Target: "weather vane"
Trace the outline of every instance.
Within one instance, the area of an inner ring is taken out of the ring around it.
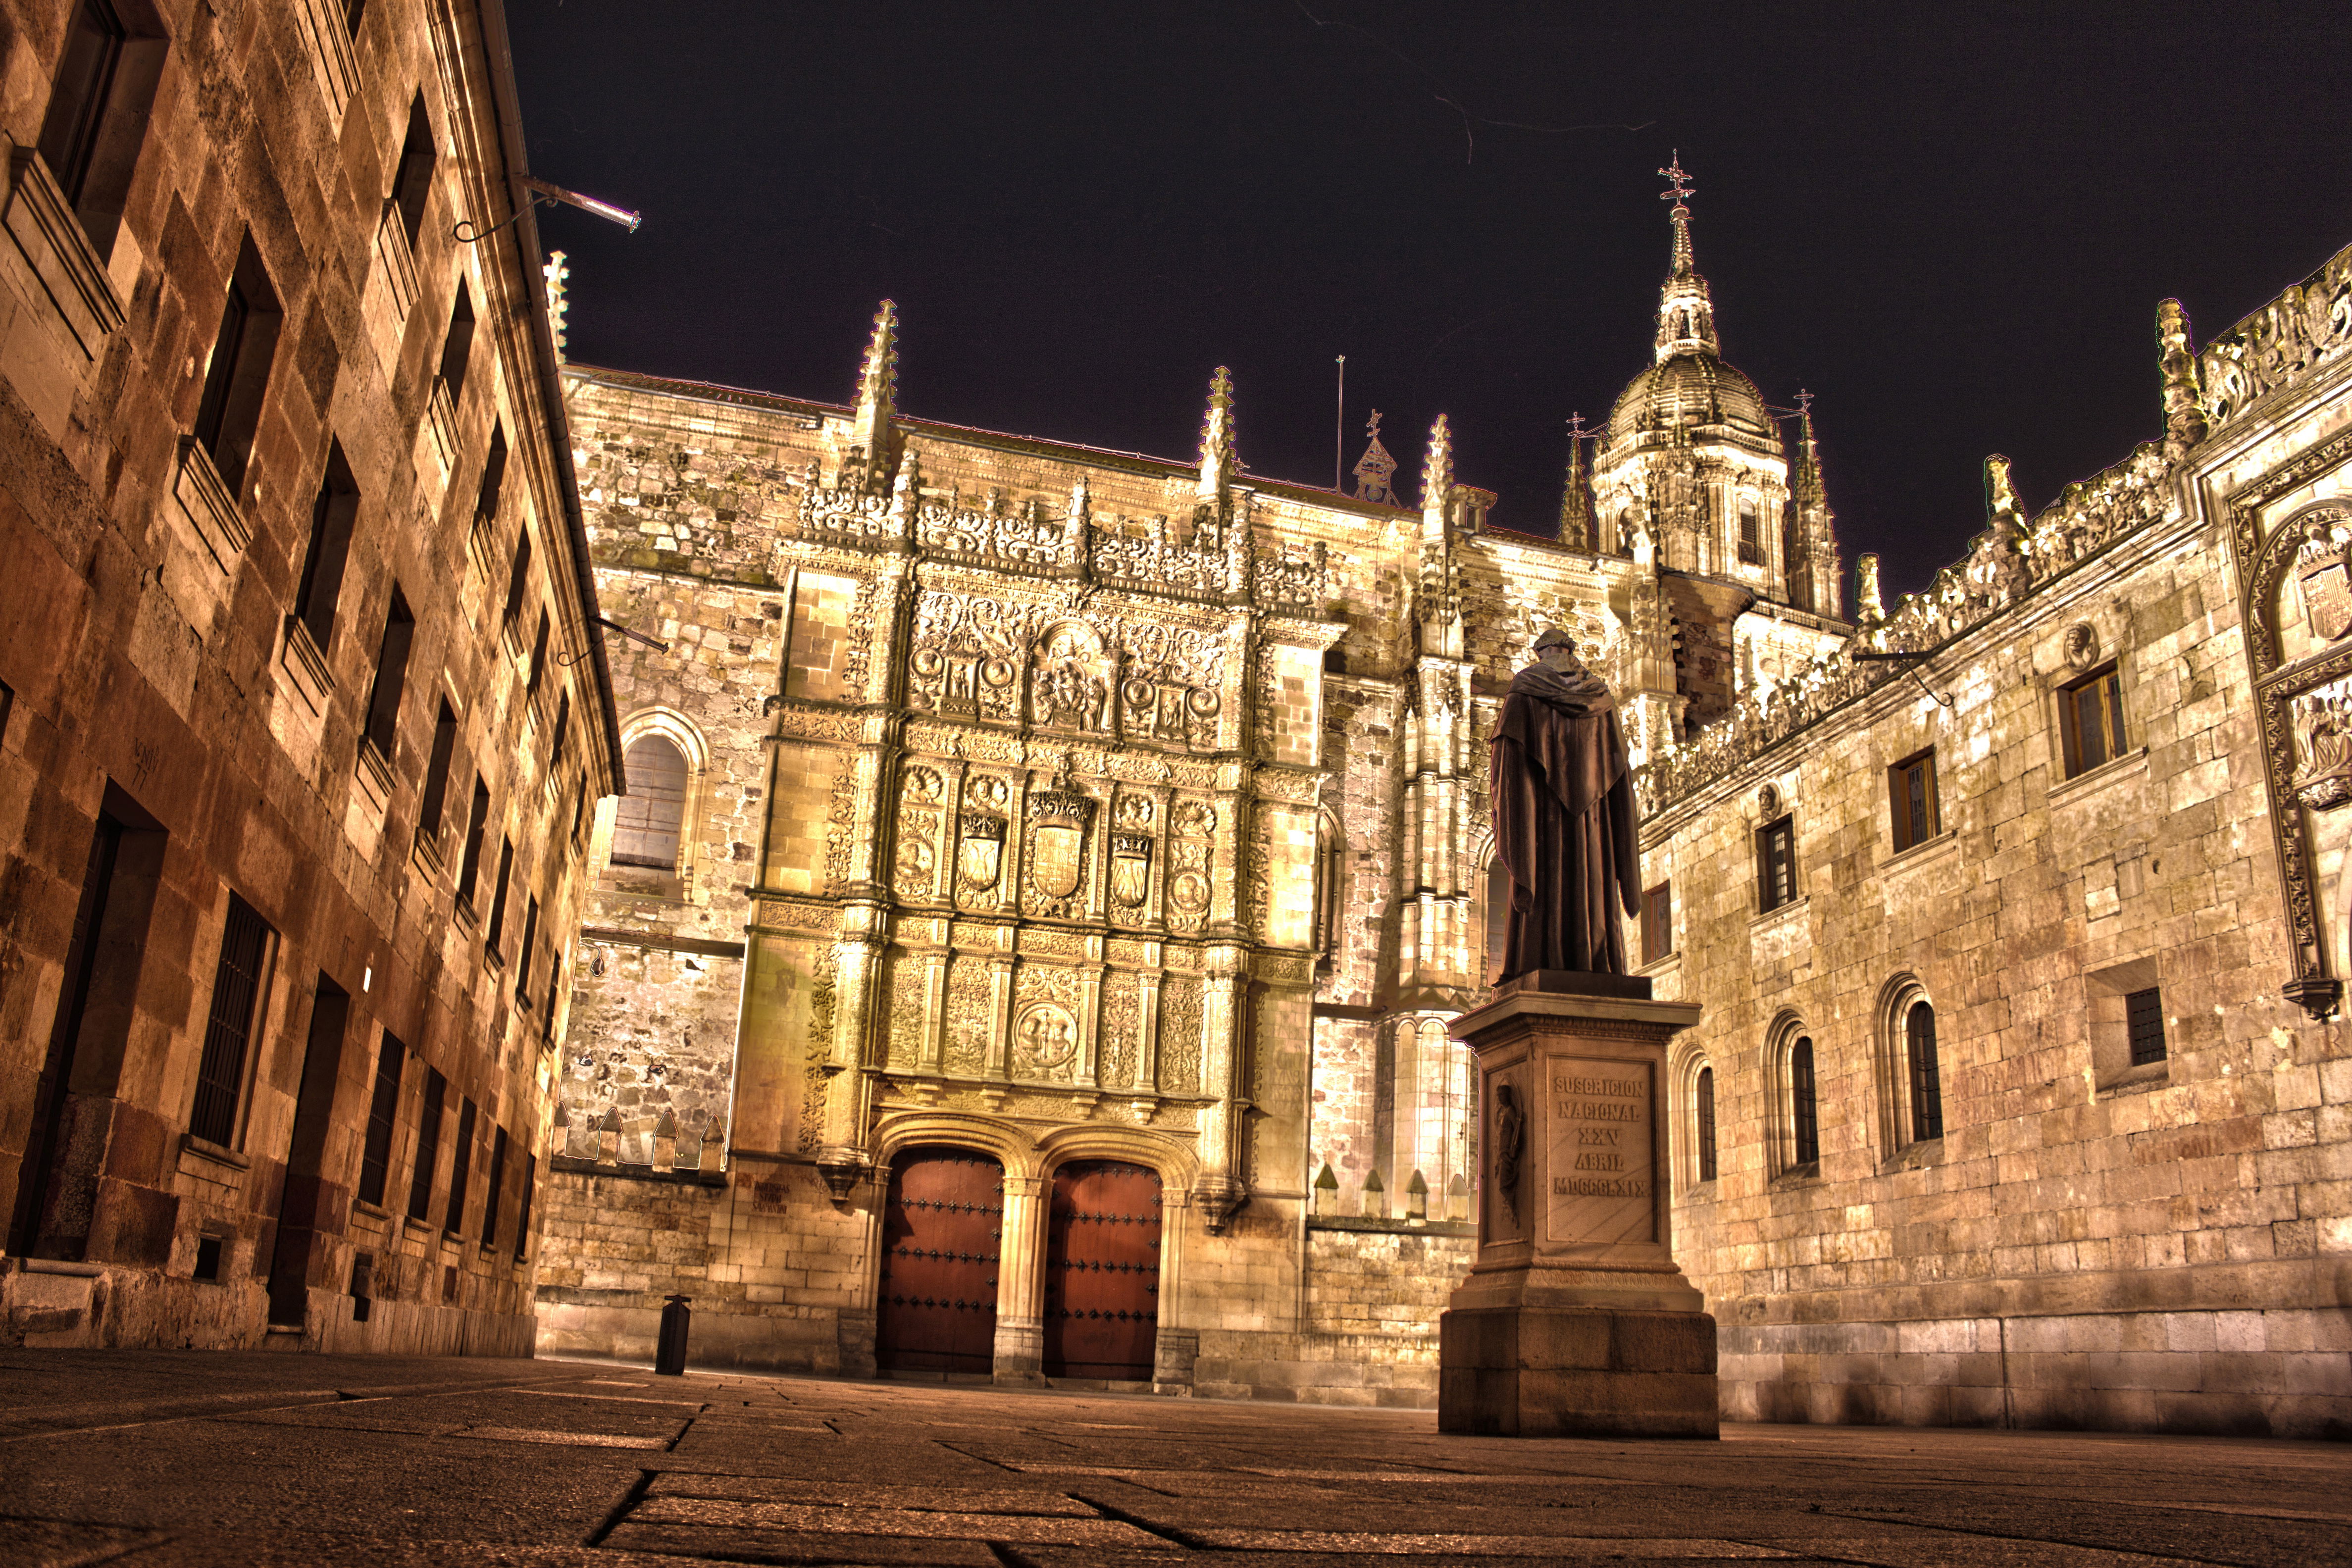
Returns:
[[[1801,389],[1796,397],[1801,416],[1810,416],[1810,404],[1813,397],[1809,391]]]
[[[1375,409],[1371,411],[1368,429],[1368,434],[1371,439],[1377,441],[1380,430],[1381,416],[1381,411]]]
[[[1660,199],[1675,201],[1677,213],[1687,213],[1687,200],[1696,188],[1690,183],[1690,176],[1680,166],[1677,148],[1668,167],[1659,169],[1657,172],[1670,182],[1671,190],[1661,193]]]
[[[1569,432],[1573,440],[1581,440],[1589,434],[1585,428],[1580,412],[1571,413],[1569,423]]]

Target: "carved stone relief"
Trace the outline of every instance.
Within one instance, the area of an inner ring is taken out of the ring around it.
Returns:
[[[902,947],[892,946],[884,957],[885,993],[887,1002],[885,1060],[892,1069],[910,1069],[918,1064],[928,1016],[924,986],[926,963]]]
[[[951,960],[947,988],[947,1013],[942,1064],[949,1073],[977,1076],[983,1070],[992,1028],[992,990],[987,959],[958,953]]]
[[[944,715],[1004,723],[1016,722],[1021,715],[1020,678],[1024,660],[1029,610],[983,597],[929,589],[919,598],[908,664],[910,705]]]
[[[2329,811],[2352,801],[2352,685],[2341,681],[2290,698],[2296,768],[2290,787],[2296,800],[2306,809]]]
[[[1139,979],[1133,973],[1113,972],[1106,977],[1101,998],[1098,1047],[1097,1081],[1105,1090],[1125,1090],[1133,1085],[1139,1041]]]
[[[1202,1019],[1202,983],[1197,977],[1171,975],[1163,984],[1160,999],[1161,1015],[1158,1040],[1160,1087],[1171,1092],[1187,1093],[1199,1092]]]
[[[1084,885],[1088,854],[1088,829],[1097,803],[1066,782],[1031,794],[1027,800],[1028,841],[1024,859],[1027,884],[1025,904],[1032,913],[1066,917],[1082,913],[1079,895]]]
[[[906,768],[902,780],[896,857],[896,889],[901,897],[927,901],[938,896],[939,865],[938,841],[945,808],[943,780],[936,770],[920,766]]]
[[[1179,931],[1199,931],[1205,920],[1212,894],[1213,835],[1218,820],[1215,808],[1199,800],[1178,800],[1171,810],[1170,877],[1167,900],[1169,925]]]

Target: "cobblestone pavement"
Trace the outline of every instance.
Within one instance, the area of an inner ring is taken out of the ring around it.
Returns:
[[[1928,1568],[1977,1563],[2055,1568],[2192,1562],[2268,1565],[2352,1563],[2352,1448],[2258,1440],[1862,1428],[1733,1427],[1714,1445],[1444,1437],[1430,1414],[697,1374],[678,1380],[601,1363],[0,1350],[0,1568],[24,1564],[225,1565],[492,1563],[544,1568],[647,1568],[700,1563],[1313,1568],[1339,1563],[1480,1565],[1772,1560]]]

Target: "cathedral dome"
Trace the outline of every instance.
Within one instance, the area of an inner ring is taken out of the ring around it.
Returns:
[[[1711,352],[1680,351],[1637,374],[1619,397],[1609,418],[1605,440],[1612,448],[1648,434],[1706,425],[1729,427],[1733,435],[1780,451],[1779,432],[1757,387],[1743,372]]]

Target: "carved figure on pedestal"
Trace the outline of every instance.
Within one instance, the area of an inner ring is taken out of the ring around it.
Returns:
[[[1511,893],[1500,979],[1548,969],[1626,974],[1626,951],[1621,918],[1640,913],[1639,871],[1629,759],[1608,685],[1579,662],[1570,635],[1555,629],[1538,638],[1535,662],[1514,676],[1492,744],[1490,793],[1499,856],[1511,879]]]

